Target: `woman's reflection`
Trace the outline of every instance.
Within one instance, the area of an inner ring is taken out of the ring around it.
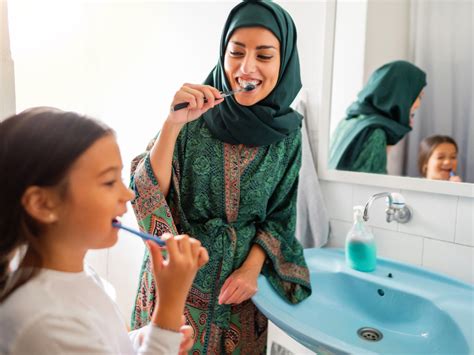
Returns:
[[[454,139],[448,136],[438,135],[434,135],[423,139],[420,143],[418,162],[419,170],[422,176],[428,179],[442,180],[446,180],[458,182],[462,181],[460,177],[456,175],[458,147]]]
[[[383,65],[372,74],[364,88],[359,92],[357,100],[348,108],[346,118],[339,123],[331,140],[329,163],[329,168],[334,169],[383,174],[387,174],[387,147],[395,144],[399,141],[412,129],[414,112],[419,107],[423,89],[426,84],[426,74],[416,66],[406,61],[395,61]]]

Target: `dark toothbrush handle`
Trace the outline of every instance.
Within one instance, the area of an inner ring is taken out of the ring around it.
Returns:
[[[181,109],[185,108],[189,106],[189,103],[187,102],[184,102],[177,104],[173,107],[173,111],[177,111]]]
[[[189,106],[189,103],[188,102],[184,102],[177,104],[175,106],[174,105],[172,111],[176,111],[180,110]],[[207,98],[204,98],[204,102],[207,103]]]

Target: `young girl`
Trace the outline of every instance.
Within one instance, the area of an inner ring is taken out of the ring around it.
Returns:
[[[166,242],[168,258],[163,260],[160,247],[152,242],[147,245],[152,258],[154,276],[159,286],[159,305],[152,317],[152,325],[136,333],[134,345],[127,333],[125,322],[121,318],[117,307],[105,292],[100,279],[90,268],[84,265],[84,257],[89,249],[109,248],[116,243],[118,230],[111,223],[126,212],[126,202],[135,196],[121,181],[122,164],[119,149],[112,130],[99,122],[73,113],[50,108],[33,108],[0,122],[0,354],[56,354],[73,353],[96,354],[162,354],[183,353],[191,347],[190,329],[181,329],[186,333],[184,339],[180,331],[186,297],[198,268],[208,261],[207,253],[198,241],[185,235],[174,237],[170,235]],[[8,270],[12,257],[21,246],[26,252],[16,272]]]
[[[461,182],[462,181],[460,177],[456,176],[457,162],[458,147],[455,141],[450,136],[436,135],[425,138],[420,142],[418,164],[420,174],[427,179],[446,180],[457,182]]]

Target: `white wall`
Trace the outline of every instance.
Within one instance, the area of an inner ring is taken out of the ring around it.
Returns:
[[[296,25],[298,34],[298,47],[300,60],[302,83],[305,94],[308,99],[306,103],[306,110],[308,117],[306,116],[307,126],[312,135],[316,137],[318,132],[318,127],[317,123],[320,109],[321,93],[321,86],[323,71],[323,59],[324,33],[326,24],[325,20],[326,4],[326,0],[286,0],[284,1],[275,1],[282,5],[291,15]]]
[[[15,90],[13,62],[11,58],[9,36],[7,13],[7,2],[4,0],[0,0],[0,94],[0,121],[4,118],[9,116],[15,113]]]

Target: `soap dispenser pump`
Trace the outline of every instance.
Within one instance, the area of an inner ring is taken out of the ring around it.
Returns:
[[[376,250],[374,237],[366,228],[363,220],[364,208],[363,206],[354,206],[353,212],[354,222],[346,237],[345,249],[346,261],[348,266],[356,270],[367,272],[373,271],[376,266]]]

